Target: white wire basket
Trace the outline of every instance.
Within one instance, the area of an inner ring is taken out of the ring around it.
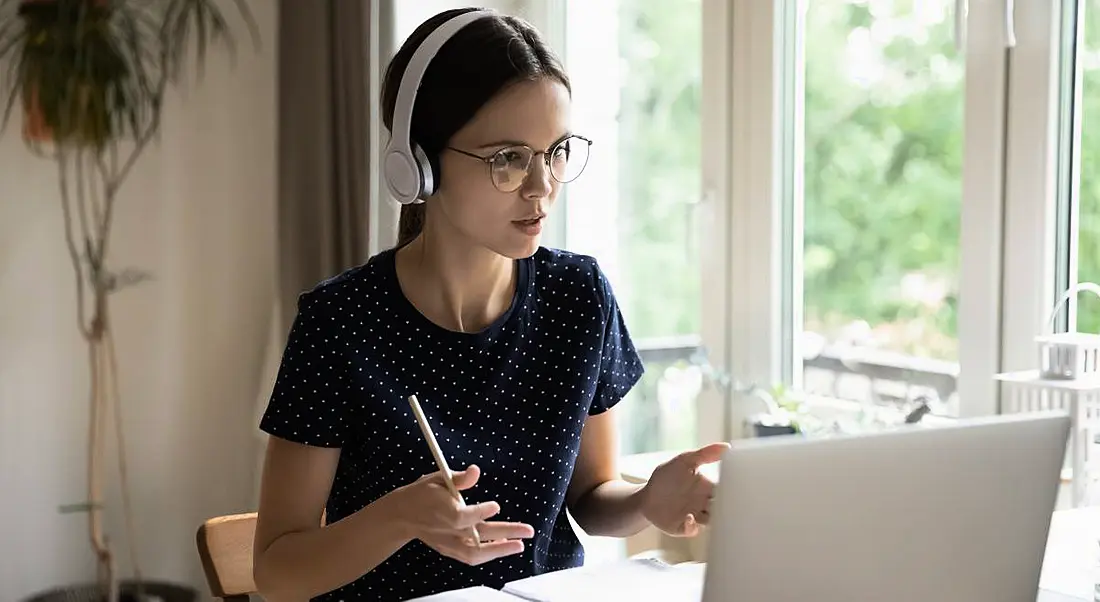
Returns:
[[[1076,326],[1071,324],[1071,331],[1060,333],[1053,332],[1056,319],[1062,307],[1066,306],[1068,312],[1068,302],[1081,291],[1088,291],[1100,297],[1100,286],[1087,282],[1083,282],[1071,287],[1054,307],[1048,320],[1049,333],[1035,338],[1039,348],[1039,365],[1041,374],[1048,379],[1078,379],[1100,375],[1100,335],[1096,334],[1076,332]]]
[[[1002,413],[1018,413],[1051,411],[1068,413],[1072,422],[1067,458],[1068,466],[1063,476],[1070,480],[1071,506],[1078,507],[1089,504],[1091,495],[1097,488],[1097,437],[1100,433],[1100,335],[1074,332],[1053,333],[1055,321],[1063,305],[1081,291],[1089,291],[1100,297],[1100,286],[1085,282],[1071,287],[1053,309],[1048,320],[1048,333],[1036,337],[1039,353],[1039,369],[999,374],[995,378],[1005,384],[1001,409]]]

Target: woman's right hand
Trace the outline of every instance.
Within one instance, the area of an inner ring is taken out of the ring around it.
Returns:
[[[524,546],[523,539],[533,538],[533,528],[525,523],[487,521],[500,512],[497,502],[486,502],[466,507],[452,496],[444,481],[441,473],[437,472],[425,476],[395,491],[398,512],[413,536],[443,555],[470,565],[477,565],[498,558],[523,552]],[[472,464],[467,470],[452,473],[453,484],[460,491],[472,488],[480,476],[480,469]],[[481,540],[480,547],[474,540],[472,527],[476,527]]]

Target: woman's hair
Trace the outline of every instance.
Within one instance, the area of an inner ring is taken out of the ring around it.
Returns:
[[[554,79],[570,89],[569,81],[559,60],[534,27],[519,18],[495,14],[468,23],[444,44],[428,66],[416,96],[410,125],[411,137],[434,163],[439,178],[437,158],[454,135],[492,98],[509,84],[546,77]],[[400,82],[412,55],[428,35],[447,20],[474,9],[464,8],[444,11],[425,21],[409,36],[388,65],[381,89],[382,116],[385,126],[391,131]],[[425,218],[425,204],[408,204],[401,207],[397,245],[409,244],[422,230]]]

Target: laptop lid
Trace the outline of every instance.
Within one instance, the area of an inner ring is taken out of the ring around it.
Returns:
[[[964,419],[947,426],[908,426],[895,431],[824,438],[777,437],[736,441],[722,461],[711,518],[703,602],[773,602],[777,600],[827,602],[925,602],[1035,602],[1049,525],[1055,503],[1070,425],[1068,416],[1046,413]]]

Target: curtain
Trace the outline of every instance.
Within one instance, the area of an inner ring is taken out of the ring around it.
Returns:
[[[321,280],[368,259],[370,169],[369,142],[372,134],[368,108],[374,91],[370,90],[370,0],[280,0],[278,132],[279,148],[278,213],[280,296],[284,326],[289,327],[298,293]]]
[[[370,119],[370,105],[376,91],[370,89],[371,0],[279,0],[278,75],[277,289],[264,372],[258,394],[256,423],[265,409],[288,332],[295,315],[297,295],[322,280],[367,260],[369,253],[371,173],[369,151],[374,125]]]

